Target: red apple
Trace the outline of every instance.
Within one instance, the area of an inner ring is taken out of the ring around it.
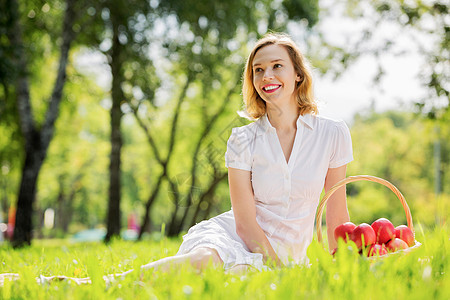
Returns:
[[[380,244],[384,244],[386,243],[390,240],[395,238],[395,230],[394,226],[388,219],[384,218],[380,218],[375,221],[371,225],[375,232],[376,236],[376,242]]]
[[[354,223],[350,222],[346,222],[336,227],[334,231],[334,236],[336,241],[338,241],[339,238],[341,238],[346,242],[347,242],[350,235],[356,226]]]
[[[402,240],[406,242],[409,247],[413,246],[415,243],[414,235],[410,228],[405,225],[400,225],[395,228],[395,232],[396,238],[402,239]]]
[[[386,249],[387,247],[388,251],[393,252],[398,251],[396,250],[407,249],[408,247],[408,246],[406,242],[398,238],[394,238],[396,239],[390,240],[386,245]]]
[[[367,254],[368,257],[375,256],[381,256],[389,253],[384,245],[385,244],[372,244],[369,249],[369,250]]]
[[[355,243],[359,250],[360,249],[361,249],[363,245],[363,239],[364,241],[364,246],[370,245],[375,243],[376,242],[376,238],[375,233],[373,229],[370,225],[366,223],[363,223],[354,228],[350,236],[350,239]]]

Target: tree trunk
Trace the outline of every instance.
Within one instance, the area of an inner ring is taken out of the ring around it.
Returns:
[[[174,211],[172,213],[172,217],[168,227],[167,234],[169,237],[173,237],[178,235],[180,231],[179,232],[180,223],[177,217],[180,205],[179,204],[178,197],[175,197],[174,199],[175,207]],[[186,212],[188,211],[187,209]]]
[[[36,193],[36,187],[38,175],[43,161],[34,153],[27,152],[22,172],[22,179],[20,184],[16,215],[16,221],[14,229],[14,233],[12,243],[13,247],[19,247],[31,244],[32,236],[32,230],[33,204]]]
[[[151,208],[156,199],[159,192],[162,181],[165,176],[164,172],[163,174],[161,174],[155,187],[149,198],[146,203],[145,207],[145,211],[139,233],[138,238],[138,240],[141,240],[144,232],[148,228],[150,223],[150,219],[149,217]]]
[[[71,193],[67,200],[66,205],[63,211],[64,217],[64,218],[62,221],[61,228],[63,233],[66,234],[68,233],[68,229],[72,219],[73,215],[73,202],[75,194],[74,192],[72,195]]]
[[[8,218],[9,204],[7,192],[7,190],[8,181],[5,175],[3,179],[2,177],[2,186],[1,184],[2,195],[0,201],[1,201],[0,206],[0,211],[1,215],[0,218],[2,222],[6,223],[8,222]]]
[[[62,230],[64,234],[68,234],[68,229],[72,219],[73,215],[73,204],[75,196],[79,191],[81,189],[75,187],[76,181],[72,184],[71,192],[67,198],[66,205],[64,206],[63,213],[64,216],[62,224]],[[82,174],[76,177],[80,177],[78,178],[81,179]]]
[[[58,70],[55,83],[41,130],[37,130],[33,117],[30,99],[29,87],[26,56],[23,50],[22,31],[19,21],[19,10],[17,0],[11,0],[9,7],[12,25],[10,30],[7,34],[13,48],[18,74],[16,81],[17,91],[17,104],[20,120],[20,127],[25,140],[25,162],[23,168],[22,177],[18,197],[15,229],[12,243],[14,247],[19,247],[31,244],[33,226],[32,225],[33,205],[36,194],[36,188],[38,176],[42,165],[46,157],[48,147],[53,136],[54,129],[54,125],[59,113],[59,105],[61,101],[63,88],[66,78],[66,69],[71,42],[75,37],[72,26],[75,19],[74,4],[74,0],[67,0],[63,24],[61,51]]]
[[[63,225],[65,221],[66,218],[65,213],[66,211],[65,206],[66,202],[65,199],[66,197],[64,189],[64,183],[63,176],[59,176],[58,180],[59,182],[59,190],[57,198],[56,208],[55,215],[55,228],[58,229],[63,230]]]
[[[120,127],[122,115],[121,106],[121,102],[125,100],[121,85],[123,81],[122,71],[123,63],[123,48],[119,41],[119,25],[114,23],[114,17],[112,17],[113,27],[113,44],[111,54],[111,60],[110,64],[112,72],[112,88],[111,92],[112,102],[112,107],[110,112],[111,120],[111,146],[110,165],[109,169],[110,175],[109,196],[107,222],[107,233],[105,237],[105,242],[109,242],[113,236],[120,236],[121,224],[120,202],[121,198],[121,170],[120,166],[121,162],[121,157],[122,139]]]
[[[179,209],[181,206],[180,204],[183,198],[183,195],[179,192],[178,187],[173,181],[168,178],[168,181],[170,185],[172,191],[173,197],[173,201],[175,205],[175,208],[172,214],[172,219],[171,219],[167,233],[167,235],[171,237],[176,236],[180,233],[180,229],[179,229],[181,225],[180,219],[178,217],[177,218]],[[186,214],[188,210],[186,208]]]
[[[121,115],[120,106],[120,102],[118,103],[113,97],[113,105],[111,109],[111,149],[109,173],[110,173],[109,198],[108,205],[107,228],[107,234],[104,241],[108,242],[113,236],[120,236],[121,223],[120,225],[121,218],[120,209],[121,183],[120,178],[121,174],[120,165],[120,158],[122,142],[121,140],[120,125]]]

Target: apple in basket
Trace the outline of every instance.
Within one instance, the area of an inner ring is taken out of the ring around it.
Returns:
[[[356,226],[354,223],[350,222],[346,222],[336,227],[334,231],[334,236],[336,241],[338,241],[339,238],[341,238],[346,242],[347,242],[352,232]]]
[[[375,244],[376,240],[376,237],[375,232],[372,227],[368,224],[367,223],[363,223],[355,227],[355,229],[351,232],[350,239],[355,243],[359,250],[360,249],[364,246],[369,246],[367,245]]]
[[[387,219],[385,218],[380,218],[375,221],[371,225],[376,235],[376,243],[381,244],[385,244],[396,237],[394,225]]]
[[[396,238],[398,238],[406,242],[406,244],[410,247],[414,245],[415,243],[414,235],[411,230],[410,228],[405,225],[402,225],[395,227],[395,234]]]
[[[380,256],[388,254],[388,252],[384,244],[372,244],[369,248],[367,255],[368,257],[375,256]]]
[[[386,248],[387,248],[389,252],[394,252],[398,250],[407,249],[408,247],[407,243],[404,241],[398,238],[396,238],[391,240],[386,244]]]

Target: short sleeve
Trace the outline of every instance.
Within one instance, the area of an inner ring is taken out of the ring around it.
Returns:
[[[252,167],[252,161],[251,148],[252,136],[246,126],[234,128],[233,127],[231,135],[227,143],[227,150],[225,154],[225,164],[227,168],[231,167],[233,168],[251,171]]]
[[[335,122],[336,126],[335,131],[333,139],[333,149],[332,154],[330,159],[329,168],[337,168],[346,164],[347,164],[353,160],[353,156],[352,143],[350,132],[347,126],[344,121],[340,121],[336,123]]]

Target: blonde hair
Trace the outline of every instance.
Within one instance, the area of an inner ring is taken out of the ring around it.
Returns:
[[[295,92],[297,93],[297,102],[300,108],[300,114],[303,115],[309,113],[317,114],[318,112],[317,105],[314,99],[311,74],[307,66],[308,63],[306,59],[292,40],[287,34],[275,33],[269,33],[259,40],[254,47],[247,60],[243,76],[243,86],[242,90],[246,113],[252,118],[257,119],[264,115],[266,112],[266,103],[259,95],[253,84],[253,69],[252,64],[257,51],[266,46],[271,45],[278,45],[282,46],[286,49],[293,64],[296,73],[300,75],[300,81],[297,83]]]

